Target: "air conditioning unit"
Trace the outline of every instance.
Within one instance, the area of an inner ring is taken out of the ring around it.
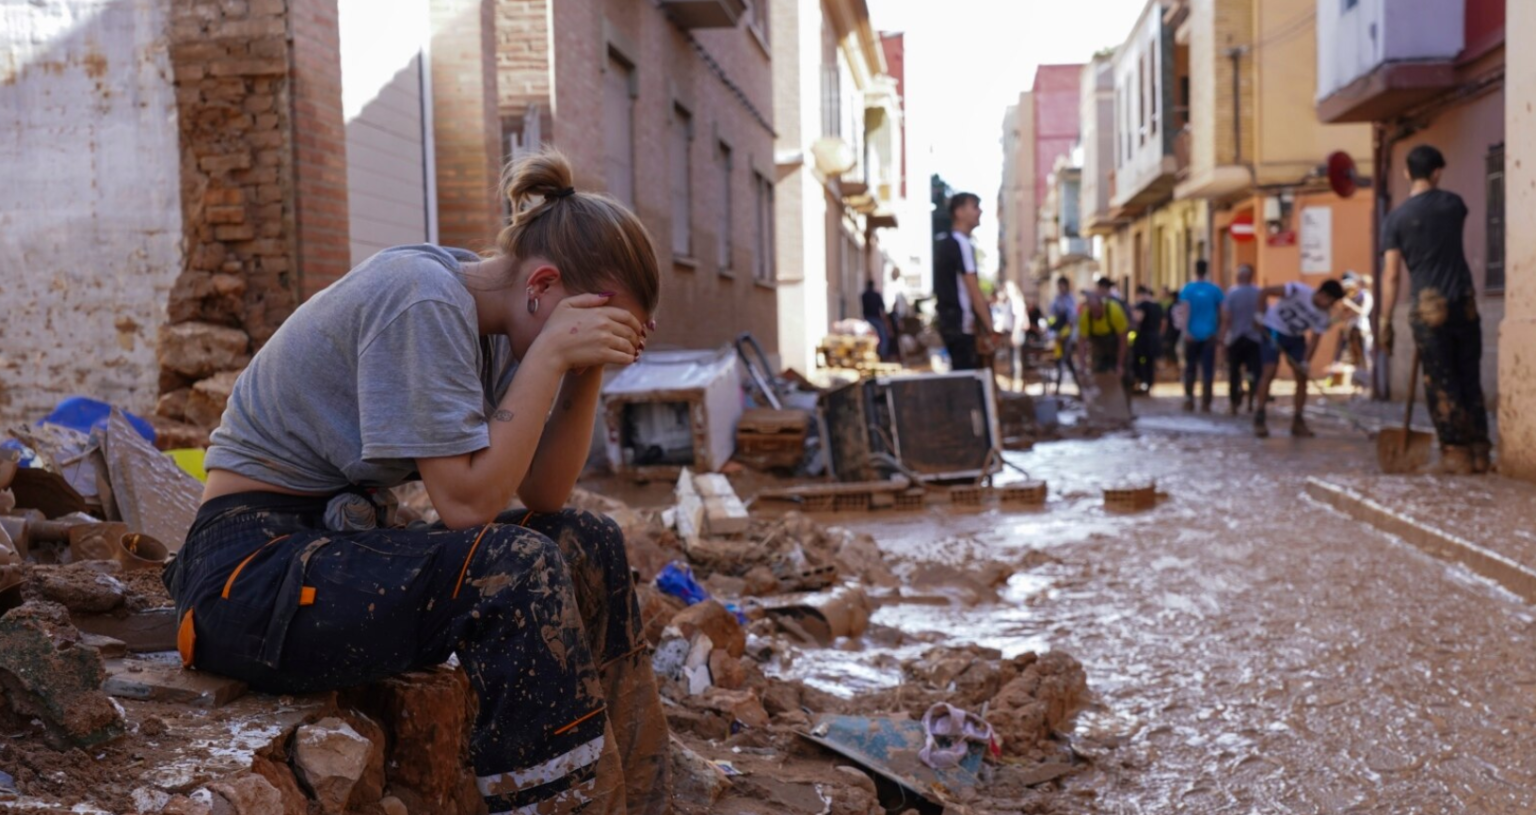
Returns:
[[[747,10],[747,0],[661,0],[660,5],[677,25],[685,29],[734,28]]]

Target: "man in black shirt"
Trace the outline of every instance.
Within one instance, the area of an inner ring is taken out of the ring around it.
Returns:
[[[1165,316],[1163,306],[1155,298],[1152,290],[1145,286],[1138,286],[1138,301],[1135,307],[1137,322],[1132,354],[1134,373],[1137,389],[1144,393],[1150,393],[1155,382],[1156,365],[1162,354],[1162,331]]]
[[[1399,296],[1401,275],[1405,267],[1410,282],[1409,321],[1424,372],[1426,400],[1440,440],[1444,470],[1456,474],[1488,472],[1490,465],[1488,418],[1480,381],[1482,331],[1471,274],[1463,249],[1463,228],[1468,211],[1460,196],[1437,188],[1446,162],[1439,150],[1429,145],[1418,145],[1407,156],[1407,172],[1412,184],[1410,198],[1390,213],[1383,226],[1385,272],[1381,316],[1383,349],[1390,355],[1393,345],[1392,316]]]
[[[937,238],[934,253],[933,286],[936,302],[939,331],[950,356],[952,370],[974,370],[982,367],[977,337],[983,338],[988,350],[995,349],[996,339],[988,304],[979,287],[974,251],[969,237],[981,218],[980,197],[971,193],[961,192],[954,195],[948,204],[954,230]]]

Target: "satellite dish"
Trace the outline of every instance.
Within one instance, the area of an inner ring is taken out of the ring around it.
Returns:
[[[1326,170],[1331,190],[1341,198],[1350,198],[1358,189],[1371,187],[1371,178],[1358,175],[1354,159],[1345,151],[1334,151],[1327,159]]]

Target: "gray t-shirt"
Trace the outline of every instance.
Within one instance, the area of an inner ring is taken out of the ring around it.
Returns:
[[[486,418],[510,382],[515,366],[505,337],[481,338],[474,300],[461,278],[461,263],[478,259],[472,253],[429,245],[393,247],[373,256],[296,310],[257,354],[237,382],[206,456],[206,468],[228,470],[265,483],[305,492],[331,493],[353,486],[389,487],[404,482],[416,472],[416,458],[459,455],[489,446]]]
[[[1221,307],[1228,315],[1228,327],[1224,341],[1226,345],[1231,345],[1241,338],[1247,338],[1258,343],[1262,338],[1259,321],[1258,306],[1262,291],[1255,285],[1235,285],[1229,289]]]

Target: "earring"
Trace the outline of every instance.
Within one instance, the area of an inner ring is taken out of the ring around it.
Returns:
[[[536,314],[539,309],[540,301],[536,298],[530,298],[527,302],[527,310],[530,315]]]

